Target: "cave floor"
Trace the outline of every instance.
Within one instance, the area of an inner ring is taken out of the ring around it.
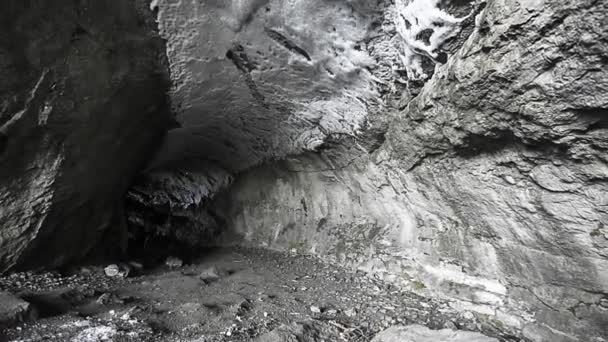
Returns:
[[[255,249],[233,248],[215,250],[180,267],[171,268],[165,265],[143,271],[137,276],[133,272],[127,277],[107,278],[102,267],[88,267],[69,277],[56,274],[16,274],[0,279],[0,290],[11,292],[27,300],[37,308],[39,319],[0,332],[0,341],[249,341],[261,336],[260,341],[288,341],[284,334],[307,335],[306,339],[294,337],[297,341],[369,341],[378,332],[391,325],[418,323],[434,329],[447,327],[488,332],[488,327],[470,315],[458,313],[445,303],[428,299],[370,278],[359,272],[352,272],[323,262],[310,256]],[[291,331],[279,333],[282,329]]]

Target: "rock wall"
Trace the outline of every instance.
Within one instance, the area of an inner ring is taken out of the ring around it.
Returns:
[[[167,50],[174,86],[170,94],[180,127],[172,131],[152,166],[157,167],[169,165],[176,160],[198,158],[212,162],[231,172],[238,172],[268,160],[280,159],[288,155],[317,150],[337,135],[351,136],[371,124],[368,116],[381,113],[384,107],[374,70],[381,58],[389,67],[398,54],[398,48],[388,45],[371,54],[365,46],[372,33],[378,36],[375,40],[385,42],[392,37],[382,35],[383,1],[330,1],[326,0],[300,1],[262,0],[203,1],[195,2],[160,0],[150,4],[158,12],[158,23],[161,34],[167,41]],[[389,69],[385,82],[391,82],[393,77]]]
[[[441,66],[413,100],[390,122],[384,145],[370,154],[358,147],[366,138],[354,138],[319,154],[307,154],[253,170],[238,177],[234,185],[217,200],[215,210],[221,214],[231,232],[255,244],[318,254],[425,293],[453,298],[455,306],[491,317],[498,327],[511,327],[515,334],[534,341],[605,341],[608,337],[608,241],[607,220],[608,76],[608,33],[603,22],[608,9],[603,1],[493,1],[476,17],[475,28],[462,47]]]
[[[224,227],[224,243],[248,243],[320,255],[427,295],[451,298],[454,306],[483,316],[501,330],[533,341],[605,341],[608,337],[608,219],[607,215],[608,81],[607,2],[595,0],[534,0],[443,1],[269,0],[197,1],[72,1],[60,4],[9,0],[0,14],[0,159],[4,166],[0,171],[0,271],[17,267],[58,266],[89,253],[105,234],[123,242],[125,215],[137,230],[203,245]],[[136,172],[146,164],[147,173],[136,181],[127,197],[127,216],[120,199]],[[169,125],[167,67],[173,80],[169,101],[177,117],[171,130],[161,139]],[[162,146],[152,159],[156,145]]]
[[[170,118],[165,95],[169,81],[164,44],[155,31],[155,22],[144,1],[34,1],[8,0],[2,2],[0,14],[0,164],[0,272],[16,267],[25,268],[62,265],[88,254],[106,232],[111,231],[110,236],[124,234],[122,197],[137,170],[150,158],[168,125]]]

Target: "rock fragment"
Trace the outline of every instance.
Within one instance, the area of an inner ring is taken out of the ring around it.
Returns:
[[[27,302],[20,299],[6,292],[0,292],[0,328],[8,327],[35,317],[35,313],[32,306]]]
[[[111,264],[104,268],[104,272],[107,277],[113,278],[118,277],[125,278],[129,275],[130,271],[130,267],[129,266],[125,264],[121,264],[120,266],[116,264]]]
[[[200,279],[207,284],[214,282],[220,279],[220,272],[217,268],[216,266],[212,266],[208,268],[204,270],[203,270],[199,276]]]
[[[118,265],[114,264],[113,264],[104,268],[104,273],[109,277],[117,277],[120,272]]]
[[[171,268],[179,268],[183,266],[183,261],[179,258],[172,256],[171,256],[167,258],[165,262],[165,265]]]
[[[355,309],[353,308],[351,308],[344,311],[344,314],[348,317],[352,317],[356,316],[357,313]]]

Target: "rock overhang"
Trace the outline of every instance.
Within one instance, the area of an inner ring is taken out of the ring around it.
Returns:
[[[371,111],[382,109],[383,103],[376,78],[370,70],[377,58],[361,47],[383,16],[383,0],[374,5],[361,1],[225,1],[181,2],[161,0],[153,3],[161,34],[167,41],[167,49],[174,85],[170,95],[180,127],[168,133],[165,145],[153,165],[169,164],[179,159],[200,158],[215,162],[232,172],[237,172],[262,162],[317,149],[332,135],[356,136]]]

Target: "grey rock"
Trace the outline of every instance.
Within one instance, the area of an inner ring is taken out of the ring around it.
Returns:
[[[492,325],[515,330],[514,334],[536,340],[600,340],[605,338],[606,316],[597,305],[608,292],[608,254],[606,198],[608,191],[608,135],[606,113],[608,106],[608,77],[604,56],[608,50],[606,26],[603,22],[608,3],[599,1],[502,1],[490,1],[475,19],[476,26],[459,50],[453,53],[447,64],[438,66],[417,97],[405,102],[399,114],[384,113],[390,123],[383,143],[371,153],[352,147],[370,138],[362,134],[358,140],[335,142],[319,153],[305,153],[253,169],[238,176],[229,190],[219,195],[212,205],[232,235],[239,235],[249,243],[287,250],[305,241],[308,250],[327,259],[364,270],[381,279],[416,288],[424,288],[425,295],[449,296],[455,300],[454,306],[492,316]]]
[[[450,329],[432,330],[426,327],[419,325],[410,325],[408,326],[394,326],[382,332],[375,336],[372,342],[498,342],[498,339],[489,337],[479,333],[473,332],[454,330]]]
[[[36,314],[34,309],[30,304],[8,293],[0,291],[0,328],[4,328],[12,326],[21,322],[35,318]]]
[[[179,268],[183,266],[183,260],[177,257],[171,256],[169,256],[165,261],[165,265],[169,267],[170,268]]]
[[[364,125],[369,111],[378,113],[381,109],[379,86],[371,69],[376,69],[374,58],[397,59],[399,51],[377,24],[384,21],[385,2],[315,0],[290,2],[272,1],[237,1],[225,2],[209,1],[173,3],[166,0],[155,1],[160,33],[167,41],[167,51],[175,87],[170,94],[181,127],[170,131],[153,165],[168,165],[181,159],[198,158],[215,161],[229,172],[240,171],[268,160],[317,149],[330,140],[332,134],[352,135]],[[394,84],[394,75],[388,73],[384,82]],[[383,48],[371,49],[382,40]]]
[[[212,244],[220,229],[220,225],[205,207],[211,198],[232,182],[233,176],[224,169],[211,162],[182,162],[169,169],[149,169],[147,173],[140,175],[128,191],[126,210],[129,232],[132,239],[136,239],[142,235],[162,237],[163,241],[172,241],[187,246],[198,247]]]
[[[200,273],[199,278],[206,283],[210,283],[219,280],[221,276],[221,273],[216,266],[211,266],[204,270]]]
[[[118,265],[116,264],[111,264],[104,268],[104,272],[106,276],[111,277],[115,277],[119,276],[120,272],[120,269]]]
[[[309,320],[307,321],[294,323],[287,325],[282,325],[274,330],[253,340],[256,342],[309,342],[332,341],[337,339],[339,335],[339,330],[335,327],[326,323],[314,320]]]
[[[0,165],[0,273],[15,267],[30,268],[45,266],[60,266],[95,252],[94,247],[102,240],[109,238],[110,254],[119,253],[126,233],[121,205],[123,195],[134,176],[152,155],[169,125],[170,117],[166,97],[169,81],[164,43],[155,30],[154,20],[144,1],[132,0],[116,3],[112,1],[98,1],[85,5],[78,1],[50,2],[34,6],[18,0],[7,0],[0,14]]]
[[[442,9],[463,20],[455,44],[445,47],[446,56],[430,51],[435,62],[422,68],[431,77],[423,82],[403,74],[402,47],[394,43],[399,13],[391,1],[184,1],[154,0],[160,34],[167,42],[167,54],[174,86],[168,94],[179,124],[160,142],[161,148],[128,193],[127,217],[133,231],[203,245],[223,234],[220,240],[316,254],[428,296],[449,297],[454,308],[476,312],[466,327],[493,326],[525,339],[566,341],[605,339],[605,299],[608,292],[608,213],[606,209],[608,186],[608,76],[606,67],[608,2],[595,0],[567,1],[496,0],[487,2],[441,1]],[[12,167],[0,170],[0,227],[0,265],[29,267],[45,260],[58,265],[90,248],[107,226],[122,227],[114,206],[127,184],[161,129],[161,115],[154,115],[148,130],[121,122],[124,112],[106,102],[111,93],[104,71],[80,93],[65,84],[79,83],[94,67],[78,62],[71,73],[42,58],[47,49],[13,49],[0,38],[0,63],[11,65],[1,89],[16,89],[1,98],[1,133],[10,133],[1,162]],[[47,135],[39,132],[78,117],[67,98],[85,99],[89,93],[99,94],[87,105],[86,118],[104,111],[104,130],[88,124]],[[148,74],[139,69],[118,76],[141,106],[158,104],[164,92],[161,76],[151,79],[155,93],[142,96],[132,78]],[[317,331],[312,322],[279,329],[269,337],[297,340],[302,331]],[[82,144],[84,137],[113,132],[97,144]],[[68,95],[56,100],[52,85],[56,78]],[[32,31],[29,41],[36,47],[47,32]],[[106,182],[89,182],[93,170],[103,170]],[[14,33],[17,16],[6,21],[6,32]],[[121,50],[117,64],[136,58]],[[116,158],[118,169],[106,167],[109,154]],[[109,16],[96,15],[92,28],[112,26],[95,21]],[[19,77],[20,61],[27,61],[25,77]],[[155,57],[154,47],[137,47]],[[67,57],[78,60],[77,52],[67,49]],[[124,149],[127,134],[134,150]],[[157,38],[146,26],[144,37]],[[158,68],[157,59],[142,64]],[[58,118],[52,108],[66,108]],[[86,217],[91,227],[79,227]],[[423,2],[401,1],[404,6]],[[79,44],[93,44],[81,37]]]
[[[350,308],[346,310],[345,309],[344,313],[346,316],[350,317],[354,317],[358,314],[357,313],[356,309],[352,308]]]

